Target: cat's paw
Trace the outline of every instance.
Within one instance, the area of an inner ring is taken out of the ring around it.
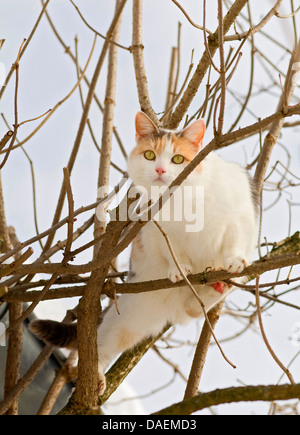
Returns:
[[[174,284],[183,280],[183,278],[181,274],[176,265],[173,266],[169,268],[168,277]],[[182,271],[183,271],[186,276],[190,275],[192,273],[192,269],[193,270],[191,265],[187,265],[181,264]]]
[[[222,282],[218,282],[211,284],[211,287],[218,293],[222,295],[224,292],[225,286],[224,288],[224,283]]]
[[[240,273],[249,265],[248,261],[245,258],[241,257],[237,257],[233,258],[229,258],[225,260],[224,265],[225,269],[227,272],[235,274]]]
[[[102,396],[104,393],[106,389],[106,379],[104,375],[100,374],[99,375],[98,385],[98,389],[97,391],[99,396]]]

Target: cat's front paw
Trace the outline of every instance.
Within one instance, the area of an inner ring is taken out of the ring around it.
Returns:
[[[230,273],[236,274],[241,273],[247,266],[248,268],[249,263],[245,258],[241,257],[236,257],[234,258],[229,258],[225,260],[224,265],[226,271]]]
[[[168,274],[168,278],[174,283],[180,282],[183,278],[180,271],[179,270],[175,264],[174,266],[170,267]],[[181,264],[181,266],[183,273],[187,276],[191,274],[193,269],[191,265],[187,265]]]
[[[218,293],[222,295],[224,292],[224,283],[222,282],[218,282],[211,284],[211,287]]]
[[[104,393],[106,389],[106,379],[104,374],[99,374],[98,386],[98,390],[97,391],[99,396],[102,396]]]

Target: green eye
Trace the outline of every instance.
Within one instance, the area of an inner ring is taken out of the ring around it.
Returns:
[[[144,153],[144,157],[148,160],[152,161],[156,159],[156,156],[154,152],[149,150]]]
[[[183,163],[185,159],[183,156],[179,155],[175,155],[172,159],[172,161],[174,164],[178,164],[178,165]]]

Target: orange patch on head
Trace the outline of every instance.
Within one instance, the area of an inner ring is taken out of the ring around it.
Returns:
[[[161,137],[157,137],[154,141],[153,145],[153,149],[157,155],[159,155],[164,151],[167,141],[167,134],[166,134]]]
[[[152,137],[140,140],[137,145],[134,149],[131,154],[131,156],[138,156],[143,154],[147,151],[149,150],[154,151],[156,155],[160,155],[164,150],[167,142],[167,135],[168,134],[156,137]]]
[[[196,157],[199,151],[190,141],[183,137],[178,136],[174,135],[172,135],[172,142],[175,154],[182,155],[186,160],[189,163]],[[197,166],[196,170],[200,172],[201,170],[201,164]]]

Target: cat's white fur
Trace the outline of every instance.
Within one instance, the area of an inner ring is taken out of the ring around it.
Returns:
[[[244,169],[235,164],[228,163],[212,152],[202,163],[200,169],[195,171],[182,183],[181,190],[186,186],[204,186],[204,229],[198,232],[186,232],[186,225],[191,223],[184,220],[180,222],[172,220],[172,212],[177,202],[171,199],[171,218],[169,222],[161,220],[161,214],[155,217],[168,235],[180,263],[187,274],[205,271],[209,267],[216,269],[224,269],[234,273],[242,271],[249,263],[255,246],[256,228],[256,215],[249,177]],[[98,332],[98,344],[100,383],[100,394],[105,390],[104,369],[121,352],[132,347],[144,338],[159,334],[168,322],[183,324],[203,315],[202,309],[189,288],[183,287],[145,293],[122,295],[118,301],[119,315],[113,305],[107,312]],[[164,237],[153,222],[149,222],[143,228],[140,235],[138,255],[132,257],[132,275],[131,282],[139,282],[169,277],[174,282],[181,279]],[[164,184],[169,185],[183,169],[183,165],[175,165],[170,162],[174,154],[171,136],[169,135],[163,151],[155,161],[146,160],[142,154],[131,156],[128,163],[129,174],[135,185],[144,187],[150,192],[151,186]],[[210,286],[194,286],[208,311],[232,290],[225,286],[223,295]],[[151,133],[151,123],[144,114],[139,113],[139,126],[137,130],[137,141]],[[201,126],[198,120],[185,134],[191,141]],[[156,166],[163,167],[167,170],[157,182]],[[198,141],[200,147],[204,132]],[[197,201],[192,196],[190,201]]]

